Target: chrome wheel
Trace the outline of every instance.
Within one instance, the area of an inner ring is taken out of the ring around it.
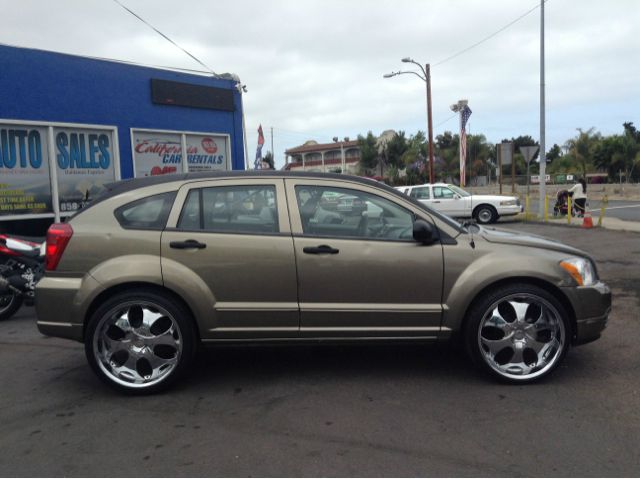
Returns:
[[[184,343],[178,322],[167,310],[152,302],[140,301],[131,301],[120,304],[106,312],[98,322],[93,334],[92,349],[96,363],[106,377],[119,385],[139,389],[152,387],[169,377],[180,362]]]
[[[493,303],[486,311],[481,320],[477,333],[477,340],[482,358],[490,368],[501,376],[508,379],[526,381],[540,376],[551,370],[562,356],[566,347],[567,335],[564,322],[557,308],[540,296],[528,293],[520,293],[504,297]]]

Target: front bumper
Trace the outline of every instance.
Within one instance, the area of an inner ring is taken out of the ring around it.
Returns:
[[[513,205],[509,206],[499,206],[497,209],[499,216],[509,216],[516,215],[522,212],[523,212],[523,206],[521,205]]]
[[[611,309],[612,299],[610,288],[604,283],[599,282],[591,286],[564,288],[565,292],[571,303],[575,313],[576,322],[573,341],[574,345],[578,345],[590,342],[599,338],[602,332],[606,327]]]

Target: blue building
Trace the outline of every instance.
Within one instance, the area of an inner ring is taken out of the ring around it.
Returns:
[[[191,171],[236,170],[245,168],[242,100],[237,75],[208,75],[1,45],[0,46],[0,230],[9,231],[30,224],[45,225],[71,214],[100,192],[104,184],[126,178]]]

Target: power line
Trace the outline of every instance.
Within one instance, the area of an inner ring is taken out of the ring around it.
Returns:
[[[537,5],[532,8],[509,23],[503,27],[488,36],[468,47],[440,61],[433,64],[433,66],[437,66],[442,64],[455,58],[463,54],[485,42],[494,37],[508,28],[533,12],[540,7]],[[545,4],[546,2],[549,0],[545,0]]]
[[[198,63],[214,76],[218,76],[212,69],[184,48],[179,45],[166,35],[123,4],[118,0],[112,0],[117,4],[129,13],[145,24],[156,32],[172,44],[181,50]]]

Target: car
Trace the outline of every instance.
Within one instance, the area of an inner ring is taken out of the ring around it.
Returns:
[[[513,196],[491,195],[473,195],[455,185],[444,183],[435,183],[410,186],[395,187],[400,191],[441,212],[455,218],[474,218],[478,223],[483,224],[495,223],[500,217],[516,215],[524,211],[519,198]]]
[[[523,384],[548,376],[561,363],[570,347],[597,339],[605,327],[611,307],[611,291],[598,277],[595,261],[587,253],[554,241],[472,224],[467,227],[388,186],[352,176],[334,174],[249,171],[177,174],[127,180],[108,185],[104,194],[65,222],[51,225],[46,238],[46,272],[36,289],[37,328],[44,334],[83,342],[88,363],[104,382],[126,393],[152,393],[169,387],[188,372],[199,346],[232,343],[287,343],[359,341],[453,342],[462,344],[472,360],[496,379]],[[327,193],[334,197],[357,197],[366,207],[359,216],[346,212],[324,210],[320,204]]]

